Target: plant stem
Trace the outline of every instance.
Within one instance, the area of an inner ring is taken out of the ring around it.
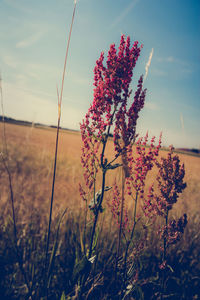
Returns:
[[[93,243],[96,228],[97,220],[98,222],[98,217],[101,205],[102,205],[104,195],[105,183],[105,177],[107,169],[107,165],[104,165],[104,157],[106,146],[108,139],[111,127],[111,125],[109,125],[108,128],[105,138],[103,142],[103,146],[101,155],[101,159],[102,177],[102,182],[101,197],[98,206],[95,216],[94,222],[93,225],[91,237],[89,251],[89,257],[87,258],[91,258],[92,253]],[[116,107],[115,106],[111,119],[110,124],[112,124],[114,116],[116,111]]]
[[[55,177],[56,173],[57,157],[58,145],[59,131],[60,127],[61,111],[62,97],[63,93],[64,81],[65,77],[67,60],[69,49],[70,42],[73,24],[75,15],[76,5],[76,0],[74,3],[74,6],[72,18],[69,35],[68,39],[64,65],[62,80],[60,98],[58,93],[58,120],[57,129],[56,142],[55,151],[54,168],[52,185],[52,189],[50,206],[49,217],[49,221],[47,239],[46,249],[45,268],[45,274],[47,271],[48,258],[49,246],[51,229],[52,214],[53,206],[54,195]]]
[[[124,282],[126,279],[126,270],[127,260],[129,247],[133,238],[134,233],[136,224],[136,218],[137,204],[138,196],[138,192],[136,192],[136,195],[134,209],[134,214],[133,225],[130,238],[127,242],[126,247],[124,259]]]
[[[166,229],[163,240],[163,260],[162,258],[163,263],[165,263],[166,257],[167,243],[168,231],[167,227],[168,223],[169,210],[168,212],[168,209],[165,217],[165,223]],[[164,267],[162,277],[162,281],[161,292],[162,290],[161,300],[163,299],[163,297],[165,290],[165,277],[166,271]]]
[[[120,225],[118,239],[118,247],[117,251],[116,264],[116,271],[117,269],[117,262],[120,255],[120,251],[121,237],[123,222],[123,217],[124,201],[124,195],[125,179],[125,175],[123,167],[122,169],[122,195],[121,204],[120,221]]]
[[[9,186],[11,201],[12,212],[13,226],[14,238],[16,242],[17,240],[17,233],[16,220],[15,211],[14,202],[14,198],[12,184],[12,179],[11,174],[9,168],[6,163],[5,159],[4,158],[2,154],[2,160],[7,173],[8,174]]]
[[[88,258],[91,258],[93,247],[93,242],[96,228],[97,220],[98,222],[98,217],[101,205],[102,205],[104,194],[105,184],[105,180],[106,170],[104,170],[102,176],[102,187],[101,191],[102,191],[100,200],[98,205],[97,212],[96,212],[94,221],[92,231],[90,243],[89,254]]]
[[[167,228],[168,222],[168,213],[169,215],[168,211],[168,209],[165,217],[166,234],[165,236],[164,234],[163,245],[163,250],[164,248],[163,253],[163,263],[165,261],[166,257],[166,247],[167,249],[166,245],[168,232]]]
[[[53,174],[52,189],[51,199],[50,206],[49,218],[48,233],[47,237],[46,252],[46,256],[45,269],[47,268],[48,256],[49,245],[50,237],[51,227],[52,215],[53,203],[54,195],[55,177],[56,173],[57,159],[58,143],[59,133],[60,122],[60,118],[58,118],[57,132],[56,139],[55,155],[54,162],[54,170]]]

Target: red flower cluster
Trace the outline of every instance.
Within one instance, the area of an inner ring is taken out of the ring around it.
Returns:
[[[134,141],[136,133],[136,127],[139,111],[143,108],[145,99],[146,91],[146,89],[142,90],[143,77],[141,76],[138,82],[137,90],[135,93],[134,100],[130,108],[127,111],[127,97],[125,97],[123,102],[120,107],[116,115],[116,125],[114,131],[114,140],[115,148],[117,155],[122,152],[122,153],[127,151],[127,147]]]
[[[180,160],[178,156],[173,154],[173,147],[168,154],[167,158],[161,158],[161,162],[157,162],[157,167],[159,168],[159,172],[157,178],[159,194],[154,194],[154,186],[152,185],[149,190],[149,193],[146,200],[144,202],[144,209],[145,215],[153,215],[151,214],[157,215],[166,216],[169,210],[171,210],[173,206],[177,201],[179,195],[186,187],[186,183],[182,182],[185,174],[184,164],[180,165]]]
[[[119,189],[115,181],[113,188],[113,195],[111,204],[108,200],[108,205],[110,208],[113,216],[118,226],[120,226],[120,221],[121,205],[122,197],[119,191]],[[128,224],[129,223],[128,216],[128,212],[126,208],[124,206],[124,216],[122,224],[122,228],[124,229],[128,229],[129,231]]]
[[[179,240],[183,233],[187,223],[187,215],[185,214],[177,220],[173,219],[169,220],[169,212],[177,201],[179,194],[186,188],[186,184],[183,180],[185,174],[184,165],[180,165],[180,161],[178,156],[173,154],[173,147],[171,147],[170,151],[167,156],[167,158],[161,158],[161,162],[156,162],[157,166],[159,170],[157,178],[158,187],[158,191],[159,192],[155,193],[153,184],[149,189],[149,192],[146,199],[144,200],[144,204],[143,209],[145,216],[147,216],[154,219],[157,216],[162,216],[165,221],[165,225],[160,227],[159,232],[160,238],[164,240],[163,254],[164,252],[163,261],[161,267],[163,270],[166,266],[165,261],[166,254],[166,250],[169,245],[175,243]]]
[[[100,166],[100,168],[105,167],[105,162],[97,155],[101,144],[105,144],[111,129],[114,133],[114,141],[116,153],[115,156],[117,157],[122,154],[125,154],[129,145],[135,140],[135,130],[139,112],[144,105],[145,96],[146,90],[142,89],[143,77],[139,79],[137,91],[136,91],[133,102],[129,109],[127,107],[127,101],[131,94],[129,90],[130,83],[133,75],[133,71],[140,53],[142,46],[139,47],[137,40],[130,48],[130,37],[128,36],[126,40],[122,34],[118,52],[117,51],[114,44],[111,45],[108,54],[106,66],[103,65],[104,57],[103,51],[96,63],[94,70],[94,96],[93,101],[84,119],[80,125],[82,139],[83,143],[81,161],[85,171],[84,175],[87,186],[91,189],[94,183],[95,174]]]
[[[94,97],[93,102],[88,112],[92,121],[92,126],[96,129],[98,134],[102,135],[108,125],[112,125],[113,119],[113,115],[119,107],[120,105],[122,106],[126,105],[127,100],[130,95],[129,88],[133,73],[133,69],[140,54],[141,49],[136,41],[130,49],[130,36],[125,40],[124,34],[123,36],[122,34],[119,49],[118,54],[114,44],[112,44],[108,53],[107,62],[106,68],[103,64],[104,56],[103,51],[100,56],[99,60],[96,61],[96,65],[94,69]]]
[[[86,185],[91,189],[92,189],[96,176],[95,176],[98,171],[98,167],[100,163],[97,153],[98,154],[99,149],[101,142],[95,137],[94,136],[94,132],[93,128],[89,127],[89,123],[88,116],[87,114],[84,122],[80,125],[81,133],[83,144],[82,149],[81,162],[84,169],[84,177]]]
[[[160,229],[159,234],[160,232],[160,237],[165,239],[166,240],[166,244],[167,246],[170,244],[174,244],[178,241],[179,241],[182,235],[187,224],[187,216],[185,213],[183,216],[176,221],[175,219],[171,220],[167,226],[164,226]]]
[[[137,142],[136,143],[136,155],[134,156],[132,152],[134,148],[130,147],[129,146],[128,153],[128,157],[127,157],[130,176],[127,176],[126,181],[129,196],[130,194],[131,196],[133,188],[138,193],[139,191],[140,195],[140,198],[143,198],[145,183],[146,177],[148,173],[152,168],[155,161],[155,158],[158,156],[159,150],[161,146],[161,135],[159,141],[159,142],[157,146],[155,146],[155,137],[151,138],[151,143],[149,147],[147,147],[148,137],[148,132],[143,140],[143,138],[139,138]]]

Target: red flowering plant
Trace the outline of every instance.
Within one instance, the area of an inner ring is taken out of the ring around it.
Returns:
[[[91,257],[93,249],[93,242],[98,218],[99,214],[102,210],[102,204],[104,196],[104,191],[111,189],[105,185],[105,179],[107,171],[118,167],[121,165],[115,161],[119,156],[123,157],[122,161],[126,161],[128,147],[133,144],[136,134],[136,126],[138,115],[144,104],[146,90],[142,88],[143,80],[143,76],[139,78],[137,89],[135,93],[132,105],[128,105],[128,100],[131,95],[130,85],[133,74],[133,70],[139,57],[142,46],[139,46],[137,41],[130,47],[130,37],[125,38],[122,34],[118,52],[114,44],[111,44],[106,63],[106,67],[103,63],[104,61],[104,53],[102,52],[99,59],[96,61],[96,65],[94,69],[94,96],[93,101],[85,117],[80,126],[82,139],[83,143],[81,159],[82,165],[84,169],[84,173],[85,183],[88,189],[88,194],[93,197],[92,202],[89,207],[94,212],[94,220],[89,249],[89,258]],[[105,154],[106,146],[112,130],[115,149],[115,156],[109,161]],[[96,182],[97,174],[101,169],[102,177],[101,189],[97,192]]]
[[[124,259],[124,265],[123,269],[124,275],[124,279],[126,279],[126,273],[127,263],[129,248],[133,240],[134,235],[137,223],[141,220],[141,215],[140,217],[137,213],[138,200],[142,201],[144,198],[144,194],[147,175],[151,171],[157,160],[157,159],[161,145],[161,134],[157,147],[155,144],[155,137],[151,138],[150,145],[147,145],[148,141],[148,132],[144,138],[139,138],[136,142],[135,152],[133,154],[133,148],[130,144],[127,152],[127,163],[126,168],[128,171],[127,175],[125,171],[126,183],[125,181],[127,194],[131,197],[134,203],[132,221],[130,221],[130,230],[129,236],[126,237],[126,245]],[[146,233],[147,227],[144,225],[143,227],[146,238],[147,237]],[[144,241],[145,240],[141,239],[140,247],[141,249],[141,245],[144,245]]]
[[[163,262],[165,258],[167,245],[178,239],[183,231],[187,221],[186,215],[177,221],[168,222],[168,213],[177,200],[178,196],[186,186],[183,182],[184,172],[184,166],[180,166],[179,158],[170,152],[167,159],[162,158],[160,163],[158,157],[161,144],[161,135],[157,147],[155,143],[155,136],[149,141],[148,134],[143,138],[137,139],[136,128],[139,113],[144,106],[146,91],[143,87],[143,75],[139,78],[136,90],[132,102],[128,103],[131,98],[132,91],[130,85],[134,69],[142,48],[136,41],[130,47],[130,38],[122,35],[118,51],[113,43],[110,47],[105,65],[103,51],[94,68],[94,94],[93,101],[80,126],[83,145],[82,149],[81,162],[84,170],[85,188],[80,185],[80,195],[92,213],[93,220],[89,240],[89,245],[83,248],[88,260],[93,258],[96,242],[98,237],[96,231],[99,215],[103,210],[104,193],[112,188],[113,196],[108,205],[119,228],[118,246],[116,260],[116,270],[122,269],[124,287],[132,281],[126,276],[133,267],[132,255],[134,251],[133,246],[131,253],[129,248],[133,241],[136,226],[141,218],[137,214],[137,207],[139,199],[143,207],[144,216],[152,219],[157,216],[164,216],[166,221],[165,227],[161,228],[160,234],[164,240]],[[153,185],[149,188],[149,195],[145,196],[145,187],[147,175],[156,164],[159,170],[157,178],[160,195],[155,194]],[[106,185],[107,172],[122,166],[122,184],[121,192],[116,180],[112,187]],[[112,159],[107,157],[106,150],[111,132],[113,134],[114,152]],[[141,252],[147,239],[147,226],[143,222],[144,238],[135,247],[135,251]],[[124,201],[127,196],[132,198],[133,208],[131,217]],[[120,243],[123,232],[124,244],[123,259],[120,259]],[[96,175],[101,179],[100,186]],[[88,199],[92,199],[88,205]]]
[[[185,173],[184,164],[181,165],[178,155],[174,155],[173,152],[174,148],[170,146],[170,151],[167,156],[167,158],[162,157],[160,163],[158,160],[156,163],[158,170],[158,174],[156,179],[158,188],[154,191],[154,185],[151,185],[147,197],[144,201],[144,205],[143,208],[145,216],[154,219],[158,216],[161,216],[164,220],[165,224],[160,227],[159,231],[159,235],[163,243],[162,249],[163,251],[163,255],[161,267],[163,269],[166,265],[166,253],[167,249],[170,244],[175,244],[181,237],[184,232],[185,227],[187,223],[187,215],[185,214],[177,220],[169,216],[170,211],[172,210],[173,206],[177,201],[179,196],[183,191],[186,187],[184,180]]]

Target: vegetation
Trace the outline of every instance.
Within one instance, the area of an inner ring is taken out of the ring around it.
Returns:
[[[45,243],[48,215],[47,210],[50,193],[53,168],[53,154],[55,131],[7,124],[7,137],[9,152],[9,167],[12,175],[19,243],[25,269],[30,279],[34,275],[32,299],[42,299],[42,260],[44,264]],[[85,203],[80,199],[78,188],[83,179],[80,162],[81,139],[79,133],[61,132],[55,191],[55,202],[53,214],[53,222],[50,249],[52,251],[59,215],[67,208],[60,227],[58,248],[54,263],[52,280],[49,290],[49,299],[60,299],[64,291],[67,300],[68,294],[72,298],[77,292],[79,279],[72,282],[72,272],[83,256],[83,239]],[[185,155],[180,155],[181,160],[185,165],[186,172],[185,179],[187,186],[179,200],[172,209],[172,216],[179,218],[185,211],[189,219],[183,237],[177,244],[170,247],[168,254],[168,263],[172,268],[174,272],[168,271],[168,284],[166,292],[170,295],[169,299],[198,299],[200,242],[199,237],[199,179],[198,175],[200,170],[199,158]],[[112,189],[105,193],[104,211],[99,220],[99,239],[96,248],[98,258],[92,266],[91,272],[83,297],[93,299],[114,299],[113,289],[115,289],[110,279],[114,277],[115,261],[118,233],[118,228],[114,222],[108,204],[112,199]],[[0,226],[1,230],[0,241],[0,257],[1,270],[0,277],[1,283],[0,287],[2,299],[24,299],[28,298],[23,276],[20,271],[13,242],[13,225],[11,217],[9,189],[7,174],[1,160],[0,184],[1,198]],[[138,273],[137,288],[128,298],[142,299],[141,293],[144,293],[144,299],[156,299],[155,294],[158,290],[161,270],[159,269],[160,257],[157,232],[159,224],[159,220],[150,229],[147,243],[142,252],[135,262],[135,267]],[[115,175],[110,173],[108,185],[121,175],[119,169]],[[146,178],[147,187],[151,185],[151,175]],[[108,141],[109,153],[112,153],[111,141]],[[131,203],[127,202],[128,209],[131,214]],[[156,176],[156,170],[152,169],[152,177]],[[160,151],[160,155],[165,156],[166,152]],[[88,221],[88,232],[91,225]]]
[[[60,131],[60,124],[62,95],[69,42],[68,43],[64,67],[61,92],[58,96],[58,120],[55,151],[51,151],[54,128],[48,131],[37,128],[2,124],[3,134],[0,167],[0,271],[1,299],[193,299],[198,299],[200,280],[199,274],[200,248],[198,231],[199,225],[199,179],[199,158],[174,154],[173,146],[166,152],[161,151],[161,135],[156,145],[155,137],[149,139],[148,134],[143,138],[137,136],[136,127],[139,114],[145,103],[146,89],[143,89],[143,75],[139,78],[134,97],[130,88],[133,72],[142,48],[136,41],[131,47],[130,38],[122,35],[118,51],[113,43],[110,47],[105,65],[102,52],[94,70],[94,99],[86,115],[80,126],[81,134]],[[64,139],[68,142],[58,150],[58,138],[60,133],[62,144]],[[75,2],[72,25],[76,6]]]

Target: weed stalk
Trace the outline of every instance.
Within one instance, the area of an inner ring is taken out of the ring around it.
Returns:
[[[76,8],[76,1],[74,2],[74,6],[73,13],[71,23],[70,30],[68,38],[67,47],[65,56],[64,67],[63,71],[61,88],[60,97],[57,88],[58,104],[58,119],[57,128],[56,141],[55,150],[54,167],[52,184],[52,188],[50,205],[49,216],[48,229],[47,238],[45,260],[45,273],[47,273],[48,265],[48,257],[50,238],[51,228],[52,216],[54,197],[55,182],[56,174],[57,158],[58,148],[59,134],[60,126],[61,114],[61,110],[63,91],[65,77],[67,60],[69,49],[71,36],[74,20]]]

